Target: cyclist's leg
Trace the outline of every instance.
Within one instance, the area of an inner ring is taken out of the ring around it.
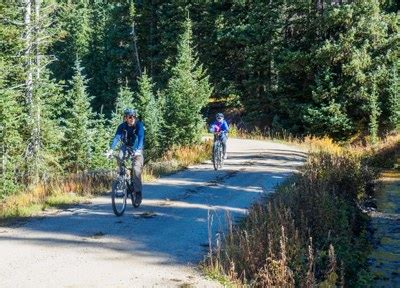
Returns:
[[[223,149],[223,156],[225,160],[227,155],[227,153],[226,155],[227,145],[227,137],[228,136],[224,135],[221,140]]]
[[[212,148],[212,152],[213,154],[215,150],[215,146],[217,141],[217,136],[214,135],[214,139]]]
[[[119,151],[118,158],[118,160],[119,172],[121,176],[124,172],[122,168],[123,164],[123,163],[127,157],[128,156],[128,152],[125,146],[122,146]]]
[[[143,167],[144,159],[143,155],[136,155],[138,156],[133,156],[134,160],[132,163],[133,174],[132,177],[134,189],[134,192],[142,192],[142,171]]]

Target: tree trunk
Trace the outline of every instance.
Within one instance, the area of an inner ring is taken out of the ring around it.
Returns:
[[[33,86],[32,65],[31,56],[32,42],[31,7],[31,0],[24,0],[24,24],[25,28],[24,35],[25,47],[24,56],[26,76],[25,83],[26,86],[25,91],[26,102],[28,106],[29,114],[32,117],[32,102]]]
[[[34,28],[35,34],[35,66],[36,86],[38,86],[40,79],[40,72],[41,66],[40,68],[41,63],[40,58],[41,57],[40,52],[40,45],[41,45],[40,41],[41,27],[40,18],[41,0],[34,0],[35,10],[35,30]],[[40,95],[35,95],[33,104],[34,108],[34,116],[33,114],[35,120],[32,133],[33,143],[33,149],[37,155],[40,148],[40,140],[41,118],[41,114]],[[37,92],[34,94],[38,94]]]
[[[140,63],[138,51],[137,44],[137,39],[135,29],[135,24],[133,19],[132,22],[132,34],[133,40],[134,50],[137,66],[138,72],[138,74],[141,78],[142,74]]]
[[[40,27],[40,20],[41,22],[40,16],[41,0],[34,0],[35,10],[35,29],[34,27],[35,35],[35,72],[36,80],[38,81],[40,77]]]
[[[150,6],[151,4],[151,9],[150,16],[151,14],[150,25],[150,48],[151,46],[150,55],[150,76],[153,80],[154,78],[154,35],[155,17],[154,0],[151,0]]]

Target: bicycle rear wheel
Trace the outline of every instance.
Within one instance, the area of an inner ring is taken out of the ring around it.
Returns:
[[[112,195],[111,193],[112,201],[112,207],[115,215],[117,216],[121,216],[123,215],[126,208],[127,196],[127,187],[128,189],[125,179],[122,177],[118,177],[117,179],[113,181],[112,186]]]

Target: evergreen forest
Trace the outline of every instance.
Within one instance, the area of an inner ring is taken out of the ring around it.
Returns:
[[[250,130],[257,129],[280,132],[285,131],[299,137],[307,135],[328,136],[338,141],[360,140],[372,143],[400,129],[400,4],[393,0],[194,0],[123,0],[0,0],[0,199],[24,188],[65,175],[110,168],[111,163],[105,159],[104,153],[126,107],[135,107],[146,128],[146,149],[149,157],[156,158],[173,147],[193,145],[199,141],[207,119],[217,107],[226,113],[228,119]]]

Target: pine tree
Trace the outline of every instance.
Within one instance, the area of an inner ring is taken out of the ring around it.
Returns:
[[[102,113],[96,115],[94,122],[94,129],[92,145],[91,164],[90,169],[104,169],[112,167],[112,162],[105,157],[105,153],[109,147],[110,139],[111,139],[111,135],[109,127],[109,122]]]
[[[87,86],[87,81],[83,75],[79,60],[77,60],[75,64],[75,74],[70,82],[71,87],[68,93],[68,116],[65,122],[64,151],[64,164],[67,170],[75,173],[81,171],[87,170],[91,165],[91,149],[94,138],[92,126],[93,117],[94,117],[90,104],[91,98],[86,92]]]
[[[212,89],[202,65],[199,65],[196,55],[192,47],[192,24],[189,18],[185,21],[185,32],[181,37],[178,46],[177,64],[172,70],[172,76],[168,83],[168,87],[166,92],[165,125],[164,129],[165,133],[166,146],[176,145],[189,145],[199,140],[202,127],[204,123],[201,113],[201,109],[205,106],[212,92]]]
[[[137,25],[138,36],[141,41],[139,43],[141,54],[141,59],[143,59],[145,66],[149,68],[150,77],[155,81],[158,89],[164,89],[171,75],[171,63],[177,51],[176,40],[183,32],[183,24],[185,20],[185,9],[188,5],[187,1],[168,1],[153,0],[143,2],[137,9],[137,19],[142,22]]]
[[[145,146],[146,150],[146,154],[149,158],[153,158],[159,154],[160,144],[160,130],[162,114],[156,99],[153,92],[154,86],[146,71],[145,71],[140,79],[138,84],[139,90],[137,97],[137,104],[139,115],[144,123],[146,133],[145,138],[146,141]]]
[[[398,67],[395,62],[388,70],[387,82],[385,91],[387,96],[387,101],[385,101],[386,107],[384,107],[386,114],[384,119],[386,123],[387,129],[388,131],[395,130],[400,131],[400,80],[398,74]]]
[[[283,28],[287,10],[285,1],[275,0],[268,3],[264,2],[254,2],[247,5],[247,16],[244,21],[243,26],[236,28],[238,33],[246,44],[246,51],[243,51],[244,62],[242,69],[247,78],[243,81],[243,99],[248,109],[247,118],[251,120],[255,123],[261,123],[269,120],[275,111],[271,108],[276,105],[277,99],[275,96],[277,92],[278,86],[277,80],[278,76],[277,64],[278,52],[281,48],[283,39]]]
[[[124,110],[128,108],[134,108],[135,106],[133,103],[134,97],[132,91],[126,86],[122,87],[121,86],[114,106],[115,107],[113,113],[112,111],[111,127],[112,131],[116,131],[115,130],[122,121],[123,117]]]
[[[88,1],[77,1],[60,4],[60,15],[58,19],[58,22],[60,26],[60,38],[52,47],[53,52],[56,56],[58,61],[55,61],[51,66],[58,80],[70,80],[74,73],[74,65],[77,58],[81,59],[84,65],[86,64],[86,59],[89,53],[89,43],[92,33],[90,19],[90,6]]]
[[[118,87],[124,84],[132,89],[134,81],[139,76],[138,72],[134,47],[134,42],[131,34],[132,32],[132,22],[134,17],[131,13],[135,9],[131,9],[131,1],[120,1],[111,5],[111,6],[107,20],[104,43],[105,43],[105,57],[106,61],[104,69],[104,81],[107,86],[106,92],[104,90],[99,100],[101,104],[105,104],[105,110],[109,112],[112,108],[110,104],[114,101],[118,92]]]
[[[107,92],[109,88],[105,80],[106,74],[105,68],[107,65],[105,41],[107,24],[109,15],[110,4],[104,1],[94,1],[90,6],[90,10],[89,21],[91,29],[91,32],[89,40],[89,46],[87,56],[83,63],[86,69],[88,78],[91,79],[88,85],[88,92],[95,97],[93,101],[93,107],[95,111],[99,111],[102,106],[108,116],[112,108],[112,103],[106,103],[101,99],[106,99],[102,96]],[[104,107],[108,104],[109,107]]]
[[[370,101],[370,108],[369,131],[372,143],[375,144],[377,143],[378,139],[379,124],[378,119],[379,119],[380,111],[378,101],[377,89],[375,83],[372,88],[372,92],[369,99]]]
[[[339,97],[340,86],[333,84],[333,74],[329,67],[320,74],[321,75],[316,75],[315,87],[313,85],[312,96],[313,101],[304,105],[303,117],[305,126],[308,131],[313,131],[314,134],[319,135],[325,135],[329,130],[329,134],[337,139],[346,138],[354,132],[352,123],[347,114],[343,103],[338,101]]]
[[[25,100],[23,112],[25,121],[24,126],[24,141],[27,145],[24,155],[25,159],[25,175],[24,179],[26,184],[36,184],[45,179],[49,179],[55,173],[61,170],[58,164],[59,150],[59,146],[61,135],[58,128],[57,111],[62,100],[60,85],[51,79],[47,67],[50,61],[48,54],[49,47],[54,40],[55,30],[52,25],[55,16],[54,11],[54,7],[51,3],[38,0],[30,1],[26,0],[24,3],[24,29],[23,33],[24,45],[22,61],[21,65],[24,73],[24,84],[23,91],[25,96]]]
[[[17,174],[23,166],[22,158],[23,148],[23,141],[21,133],[22,113],[22,108],[18,101],[21,96],[18,91],[7,88],[5,79],[9,73],[7,70],[9,66],[2,61],[0,63],[0,159],[1,163],[0,170],[0,199],[3,197],[16,192],[20,185],[21,175]]]
[[[23,48],[23,40],[20,36],[23,34],[22,11],[2,1],[0,4],[0,70],[0,162],[0,198],[13,193],[17,191],[21,184],[21,173],[24,167],[22,154],[23,155],[25,146],[22,125],[24,119],[22,103],[24,98],[21,87],[24,80],[21,57],[15,57]]]

